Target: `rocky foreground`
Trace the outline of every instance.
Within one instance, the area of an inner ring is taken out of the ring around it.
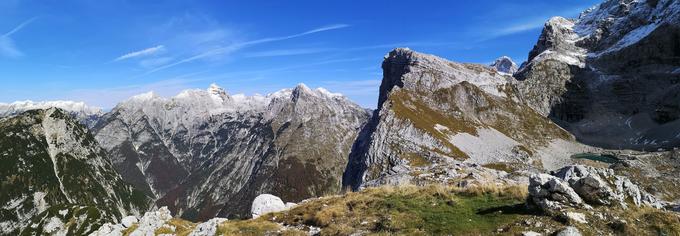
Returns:
[[[147,213],[139,219],[131,216],[125,218],[118,224],[106,224],[91,235],[150,235],[160,233],[178,235],[347,235],[398,234],[421,235],[446,234],[454,232],[459,235],[485,235],[489,234],[522,235],[673,235],[680,233],[680,216],[675,213],[663,210],[669,203],[659,200],[625,177],[616,175],[610,169],[573,165],[554,171],[550,174],[533,174],[526,183],[517,185],[497,184],[472,184],[464,188],[447,185],[405,186],[383,186],[340,195],[309,199],[297,204],[283,202],[280,198],[267,194],[259,195],[251,206],[252,220],[229,220],[222,218],[215,218],[202,223],[192,223],[173,217],[166,208]]]

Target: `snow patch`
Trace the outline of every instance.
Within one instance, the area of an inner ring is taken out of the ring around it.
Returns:
[[[541,53],[535,58],[532,60],[539,61],[548,60],[548,59],[560,61],[565,63],[571,65],[577,66],[581,68],[585,68],[585,63],[583,58],[585,57],[585,52],[581,53],[582,52],[568,52],[558,53],[554,51],[550,50],[546,50]]]
[[[658,24],[650,24],[638,28],[628,33],[613,46],[601,52],[593,54],[596,57],[620,50],[636,43],[648,36],[653,31],[658,28]]]
[[[5,116],[17,114],[25,111],[38,109],[59,108],[69,112],[78,113],[88,116],[97,115],[101,115],[103,112],[102,108],[98,107],[89,106],[83,102],[67,101],[48,101],[36,102],[27,100],[25,101],[18,101],[11,103],[0,103],[0,116]]]
[[[338,97],[343,97],[343,95],[339,93],[333,93],[324,88],[320,87],[316,89],[315,92],[323,95],[327,97],[335,98]]]

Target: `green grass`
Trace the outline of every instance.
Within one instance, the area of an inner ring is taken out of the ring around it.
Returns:
[[[286,225],[309,225],[322,228],[321,235],[348,235],[354,232],[363,231],[378,234],[399,234],[436,235],[454,233],[458,235],[471,235],[488,234],[503,226],[517,221],[525,215],[523,204],[526,196],[526,186],[499,187],[495,186],[484,186],[462,190],[454,187],[433,185],[425,187],[406,186],[402,187],[382,187],[315,200],[299,206],[287,212],[277,213],[268,215],[263,218]]]
[[[428,197],[414,198],[407,196],[396,195],[388,196],[383,203],[390,220],[386,221],[387,227],[383,230],[391,232],[399,232],[403,230],[417,232],[425,232],[429,234],[437,234],[456,233],[463,234],[490,233],[498,228],[498,226],[514,222],[521,215],[517,213],[523,202],[515,199],[495,197],[489,194],[480,196],[468,197],[456,197],[451,199],[433,198]],[[516,211],[511,213],[502,213],[499,209],[511,209]]]

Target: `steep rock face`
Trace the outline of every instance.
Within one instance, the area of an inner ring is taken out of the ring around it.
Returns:
[[[103,149],[99,147],[93,136],[86,129],[63,110],[53,108],[46,110],[32,110],[12,117],[0,119],[0,160],[3,164],[0,168],[1,189],[0,194],[0,202],[6,203],[0,210],[0,232],[10,234],[21,232],[39,235],[45,233],[58,233],[85,234],[94,230],[103,223],[117,219],[126,214],[137,214],[146,210],[151,201],[142,193],[123,183],[121,176],[115,172]]]
[[[436,165],[458,161],[478,163],[505,162],[531,163],[532,157],[538,154],[537,150],[555,140],[571,140],[570,135],[521,102],[514,92],[514,78],[504,73],[499,73],[494,69],[480,65],[453,63],[437,57],[419,53],[406,49],[396,49],[386,56],[382,66],[384,71],[379,98],[379,107],[354,144],[343,180],[345,185],[356,189],[369,183],[399,176],[405,179],[412,175],[413,167],[419,166]]]
[[[113,157],[113,162],[126,179],[158,198],[157,205],[168,206],[175,213],[187,219],[208,219],[215,216],[248,217],[250,203],[258,195],[266,192],[275,194],[287,201],[295,201],[340,191],[342,174],[352,142],[370,114],[341,95],[331,93],[323,89],[313,90],[302,84],[293,89],[287,89],[265,96],[228,95],[224,90],[214,85],[207,90],[189,90],[169,99],[149,94],[140,95],[120,104],[102,118],[100,123],[95,127],[97,138]]]
[[[680,76],[675,72],[680,66],[680,2],[671,0],[647,1],[609,0],[581,14],[578,19],[572,20],[556,17],[547,22],[539,41],[529,55],[529,62],[522,66],[516,76],[522,82],[517,85],[521,98],[530,106],[544,115],[549,117],[569,131],[581,142],[606,148],[627,148],[649,150],[676,147],[680,142],[677,132],[679,128],[677,95]]]

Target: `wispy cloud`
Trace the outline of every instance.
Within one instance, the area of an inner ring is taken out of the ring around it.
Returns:
[[[143,57],[156,54],[165,51],[165,46],[163,45],[159,45],[154,47],[148,48],[141,50],[128,53],[121,56],[113,60],[116,61],[120,61],[130,59],[132,58]]]
[[[222,55],[231,53],[239,50],[244,48],[260,44],[279,41],[291,39],[322,32],[338,29],[349,27],[349,25],[343,24],[335,24],[317,28],[300,33],[286,36],[265,38],[249,41],[238,43],[234,43],[230,45],[213,49],[190,57],[185,58],[181,60],[162,66],[156,68],[149,71],[144,74],[149,74],[194,61],[201,59],[218,55]]]
[[[535,19],[531,21],[518,23],[516,24],[507,26],[501,29],[496,30],[492,35],[493,37],[497,37],[515,34],[532,30],[539,29],[543,27],[546,21],[546,18],[541,18],[539,19]]]
[[[25,27],[37,19],[37,16],[23,22],[15,27],[11,30],[1,36],[0,37],[0,55],[7,57],[13,58],[20,57],[24,55],[16,46],[13,39],[9,37],[18,32]]]
[[[245,54],[245,57],[267,57],[288,56],[303,55],[320,53],[329,51],[334,49],[324,48],[299,48],[297,49],[286,49],[274,50],[254,52]]]
[[[556,16],[571,17],[577,16],[579,13],[588,8],[588,6],[580,6],[560,11],[546,14],[542,12],[542,15],[533,15],[529,14],[522,18],[515,18],[516,21],[503,25],[500,25],[496,27],[491,27],[489,31],[479,32],[484,34],[480,41],[483,41],[501,37],[525,32],[542,28],[546,22],[552,17]]]

